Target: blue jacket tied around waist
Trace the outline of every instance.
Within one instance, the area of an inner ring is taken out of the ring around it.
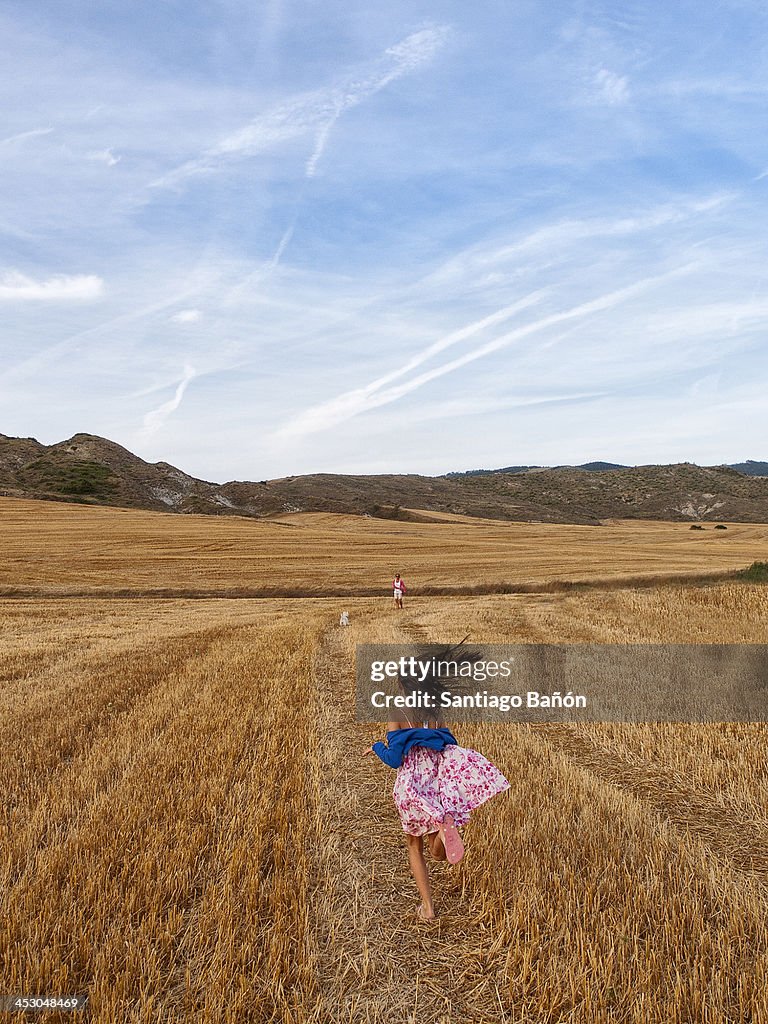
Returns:
[[[457,742],[448,728],[431,729],[427,728],[404,728],[387,732],[387,746],[380,740],[371,745],[373,750],[384,763],[393,768],[398,768],[402,765],[405,755],[412,747],[419,746],[425,747],[435,750],[442,750],[449,745],[457,745]]]

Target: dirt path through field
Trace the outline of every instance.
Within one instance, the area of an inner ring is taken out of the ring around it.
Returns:
[[[391,796],[394,774],[376,759],[361,755],[370,731],[351,719],[353,678],[346,639],[337,629],[327,634],[318,655],[317,668],[320,707],[318,740],[322,750],[321,803],[326,816],[319,868],[320,885],[316,897],[319,920],[319,970],[321,987],[326,994],[317,1021],[389,1022],[443,1024],[464,1019],[480,1022],[477,999],[487,1003],[488,992],[464,991],[457,947],[469,933],[471,927],[463,920],[461,892],[454,869],[444,864],[429,864],[440,921],[434,925],[420,924],[415,917],[419,896],[408,870],[404,839]],[[495,1021],[508,1020],[500,1004]]]

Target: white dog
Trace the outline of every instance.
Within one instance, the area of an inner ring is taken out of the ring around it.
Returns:
[[[340,626],[349,626],[349,615],[348,611],[343,611],[340,617]]]

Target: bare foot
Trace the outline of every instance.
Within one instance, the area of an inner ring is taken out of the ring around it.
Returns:
[[[445,846],[439,832],[437,832],[428,834],[427,839],[430,853],[434,859],[441,861],[446,860]]]
[[[417,911],[417,915],[420,921],[427,922],[432,922],[437,919],[434,913],[434,909],[430,907],[429,909],[425,908],[424,904],[420,904]]]

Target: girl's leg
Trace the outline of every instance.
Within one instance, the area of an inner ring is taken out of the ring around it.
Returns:
[[[441,837],[438,831],[427,834],[427,840],[432,857],[437,860],[446,860],[446,854],[444,845]]]
[[[425,920],[431,920],[435,917],[428,871],[424,856],[421,836],[406,835],[410,869],[415,881],[422,900],[421,916]]]

